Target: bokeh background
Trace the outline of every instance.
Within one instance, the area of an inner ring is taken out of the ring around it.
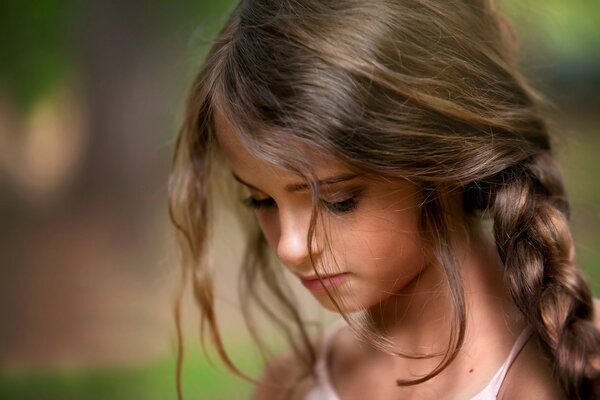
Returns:
[[[172,308],[179,272],[166,212],[169,158],[188,84],[233,2],[229,0],[134,1],[130,0],[5,0],[0,3],[0,399],[175,399],[175,337]],[[522,65],[529,78],[552,102],[558,154],[564,168],[573,205],[573,225],[580,261],[591,279],[596,293],[600,295],[600,24],[600,2],[596,0],[506,0],[501,3],[513,21],[521,39]],[[197,346],[197,316],[188,297],[185,308],[186,357],[183,378],[186,399],[246,399],[252,386],[227,374],[216,361],[212,366]],[[259,374],[260,361],[245,335],[240,332],[234,305],[222,323],[234,356],[250,374]],[[230,249],[238,239],[230,234],[219,248]],[[225,279],[220,285],[226,292],[236,286]],[[220,251],[229,266],[227,251]]]

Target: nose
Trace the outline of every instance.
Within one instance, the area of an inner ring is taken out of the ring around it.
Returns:
[[[304,213],[300,214],[292,212],[281,212],[279,217],[280,227],[280,233],[278,242],[276,248],[276,252],[281,261],[295,272],[302,273],[308,273],[308,267],[310,260],[310,253],[307,246],[307,240],[310,227],[310,213]],[[314,258],[321,251],[317,243],[316,237],[313,237],[313,243],[311,247],[311,251]],[[307,270],[299,270],[303,267]]]

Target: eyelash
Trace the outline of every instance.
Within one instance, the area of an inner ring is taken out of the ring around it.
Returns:
[[[327,209],[331,212],[339,215],[348,213],[354,211],[359,203],[356,195],[343,200],[334,202],[330,202],[323,200],[321,201]],[[258,199],[250,196],[243,200],[243,202],[248,208],[255,210],[267,209],[277,207],[275,202],[272,198]]]
[[[355,210],[357,206],[357,198],[354,196],[344,200],[335,202],[331,202],[323,201],[323,203],[327,209],[331,212],[335,214],[345,214],[351,212]]]
[[[251,196],[248,197],[244,199],[243,198],[243,202],[247,207],[255,210],[267,208],[271,208],[276,206],[275,201],[271,198],[261,199],[257,199]]]

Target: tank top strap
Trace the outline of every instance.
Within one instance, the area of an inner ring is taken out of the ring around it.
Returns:
[[[347,324],[343,319],[340,319],[327,328],[323,336],[322,342],[319,347],[318,356],[315,366],[316,384],[305,396],[303,400],[340,400],[332,385],[329,372],[328,361],[333,341],[335,337]]]
[[[476,396],[471,399],[474,400],[480,400],[492,398],[496,399],[507,374],[513,363],[524,347],[531,335],[531,327],[526,327],[521,333],[515,342],[506,360],[485,388]]]

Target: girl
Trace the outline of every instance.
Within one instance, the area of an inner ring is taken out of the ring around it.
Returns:
[[[244,306],[252,299],[286,332],[292,351],[271,361],[255,392],[256,399],[580,399],[595,398],[594,383],[600,369],[600,333],[594,324],[591,292],[577,267],[568,222],[569,207],[559,169],[552,155],[547,126],[540,112],[540,100],[516,69],[514,36],[490,0],[241,0],[220,33],[190,91],[185,120],[176,144],[170,209],[173,222],[179,231],[188,269],[193,272],[195,297],[202,311],[203,324],[224,361],[237,373],[222,345],[215,317],[211,276],[205,259],[211,214],[209,181],[221,159],[247,193],[244,203],[254,211],[257,223],[244,264]],[[347,323],[331,328],[322,340],[313,343],[280,275],[283,267],[298,279],[323,307],[340,313]],[[285,267],[271,263],[270,250]],[[269,297],[255,287],[264,283]]]

